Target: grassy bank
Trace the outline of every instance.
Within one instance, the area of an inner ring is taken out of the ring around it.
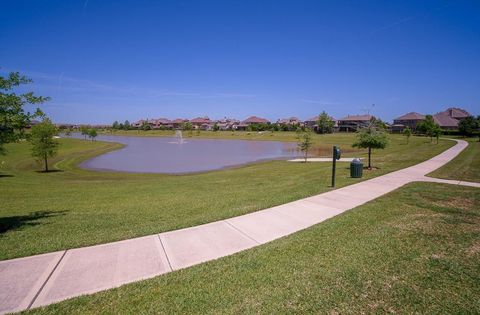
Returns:
[[[469,143],[468,147],[453,160],[441,168],[428,175],[434,177],[448,179],[452,179],[466,181],[480,182],[480,143],[477,138],[470,138],[466,139]]]
[[[232,169],[191,175],[174,176],[170,175],[97,172],[78,169],[76,165],[85,158],[120,147],[116,144],[70,139],[61,139],[62,145],[58,156],[55,160],[55,168],[59,171],[46,174],[35,171],[41,169],[29,155],[29,144],[23,143],[7,145],[8,155],[0,158],[2,162],[0,182],[0,260],[136,237],[205,223],[251,212],[330,190],[331,163],[291,163],[284,161],[270,161]],[[391,145],[385,150],[376,151],[373,157],[374,163],[379,169],[366,172],[364,179],[383,174],[418,163],[441,152],[454,143],[443,139],[438,145],[429,143],[429,139],[412,137],[408,146],[402,136],[392,136]],[[317,149],[330,152],[332,143],[346,149],[351,146],[355,135],[341,135],[315,136]],[[338,163],[337,186],[340,187],[360,181],[349,177],[348,163]],[[365,156],[364,150],[350,154],[358,156]]]
[[[290,132],[268,131],[258,132],[254,131],[250,132],[246,131],[218,131],[214,132],[212,131],[195,130],[191,131],[183,131],[183,137],[188,138],[199,138],[222,139],[256,140],[268,140],[291,141],[296,141],[296,132]],[[106,131],[100,132],[101,134],[112,135],[131,136],[154,137],[170,137],[175,136],[175,130],[150,130],[146,131],[142,130],[113,130],[111,131]]]
[[[39,314],[117,314],[148,313],[164,314],[247,313],[310,313],[351,314],[374,313],[473,314],[480,312],[480,189],[427,183],[414,183],[358,208],[285,238],[235,255],[162,276],[92,295],[77,298],[29,312]]]

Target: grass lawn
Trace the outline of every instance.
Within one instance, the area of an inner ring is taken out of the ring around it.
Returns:
[[[330,190],[331,163],[292,163],[284,161],[264,162],[232,169],[187,175],[138,174],[88,171],[75,167],[78,163],[88,157],[120,147],[116,144],[70,139],[61,139],[61,150],[53,165],[59,171],[44,174],[37,172],[40,168],[29,155],[29,146],[26,142],[8,145],[8,155],[0,158],[0,192],[0,260],[114,241],[187,227],[248,213]],[[431,144],[427,138],[412,137],[408,146],[402,136],[391,135],[391,144],[387,149],[374,152],[373,162],[379,169],[366,172],[364,179],[383,174],[418,163],[443,151],[455,143],[442,139],[439,144]],[[349,148],[354,138],[353,134],[315,135],[314,139],[318,152],[331,150],[331,145],[336,144],[345,149]],[[348,163],[338,163],[337,186],[340,187],[360,181],[349,177]],[[358,151],[349,155],[365,156],[365,151]]]
[[[441,168],[428,175],[430,176],[439,178],[460,180],[467,181],[480,182],[480,142],[478,141],[478,137],[466,139],[469,143],[468,147],[453,160]]]
[[[159,314],[206,313],[265,313],[269,314],[286,313],[356,314],[369,313],[480,314],[480,189],[429,183],[414,183],[364,205],[305,230],[273,242],[227,257],[144,281],[126,285],[119,288],[73,299],[29,312],[41,314],[132,314],[155,313]]]

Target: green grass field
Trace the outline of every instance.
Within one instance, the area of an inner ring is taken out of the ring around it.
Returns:
[[[37,314],[205,314],[302,313],[331,314],[410,313],[431,314],[480,314],[480,189],[429,183],[414,183],[357,208],[307,229],[273,242],[228,257],[93,295],[80,297],[29,312]]]
[[[480,182],[480,143],[477,138],[470,138],[466,140],[469,142],[468,147],[453,160],[441,168],[428,175],[430,176],[439,178],[460,180],[465,181]]]
[[[41,168],[29,155],[29,146],[26,142],[8,145],[8,155],[0,158],[1,167],[0,188],[0,260],[114,241],[187,227],[248,213],[330,190],[331,163],[292,163],[284,161],[264,162],[232,169],[180,176],[169,175],[96,172],[79,169],[75,166],[86,158],[121,147],[116,144],[62,138],[60,153],[53,163],[58,172],[38,173]],[[383,174],[418,163],[443,151],[455,143],[442,139],[439,144],[431,144],[428,139],[412,137],[408,146],[403,137],[393,135],[388,149],[373,152],[373,164],[380,168],[366,173],[364,179]],[[316,152],[330,152],[332,144],[338,144],[347,152],[354,138],[353,134],[315,135]],[[349,177],[348,163],[338,163],[337,188],[360,181]],[[365,156],[364,150],[344,154],[346,156]],[[271,138],[291,137],[295,134],[279,133]]]

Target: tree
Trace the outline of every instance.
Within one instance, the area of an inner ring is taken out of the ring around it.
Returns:
[[[297,145],[300,151],[304,152],[304,160],[305,164],[307,162],[308,152],[311,147],[313,143],[312,141],[312,137],[310,129],[306,129],[302,130],[300,128],[298,132],[297,130]]]
[[[372,117],[371,122],[373,124],[378,128],[384,130],[388,129],[387,128],[387,124],[385,122],[378,118],[374,117]]]
[[[317,122],[317,132],[323,134],[328,133],[332,133],[333,131],[334,123],[325,111],[321,111],[323,112],[319,115]]]
[[[470,117],[467,117],[459,123],[459,133],[465,136],[472,136],[478,127],[477,126],[478,122],[477,121],[473,116],[468,116]]]
[[[32,156],[37,158],[39,160],[43,160],[45,169],[45,172],[48,172],[48,158],[55,156],[58,150],[59,142],[53,138],[58,133],[58,129],[51,122],[47,117],[42,122],[32,127],[31,132],[29,136],[29,140],[32,145]]]
[[[112,129],[119,129],[119,125],[118,121],[114,121],[112,125]]]
[[[430,137],[431,143],[433,140],[434,132],[436,128],[436,126],[438,126],[435,122],[432,115],[426,115],[425,120],[421,121],[417,126],[417,131],[426,135]]]
[[[141,125],[142,130],[146,131],[151,130],[151,127],[149,123],[148,124],[148,120],[147,122],[146,120],[142,122],[142,127]]]
[[[217,131],[220,130],[220,126],[219,128],[218,123],[215,122],[213,127],[213,131]]]
[[[12,72],[6,77],[0,76],[0,155],[5,154],[4,144],[17,141],[25,137],[24,129],[29,126],[31,119],[38,117],[44,117],[44,115],[38,107],[33,114],[25,111],[24,106],[30,104],[40,104],[49,100],[49,97],[36,96],[31,92],[19,94],[12,92],[13,89],[22,85],[32,83],[33,81],[17,72]]]
[[[436,125],[435,126],[431,131],[431,138],[435,137],[436,139],[436,144],[440,143],[439,142],[439,138],[440,136],[443,132],[443,130],[439,127],[441,126]]]
[[[80,127],[81,135],[83,135],[85,140],[86,140],[88,135],[89,135],[89,128],[86,126],[82,126]]]
[[[412,134],[412,130],[407,126],[403,131],[403,135],[405,136],[407,140],[407,145],[409,142],[409,138],[410,138]]]
[[[478,141],[480,142],[480,115],[478,115],[476,119],[476,127],[479,139]]]
[[[97,136],[98,134],[96,129],[92,128],[88,130],[88,134],[89,138],[93,141]]]
[[[372,169],[371,161],[371,157],[372,149],[384,149],[388,144],[388,139],[387,135],[383,129],[378,127],[372,122],[368,127],[361,129],[358,133],[356,142],[353,143],[352,147],[363,148],[368,148],[368,169]]]
[[[131,129],[131,125],[129,121],[127,120],[126,119],[123,125],[123,126],[125,130],[129,130]]]
[[[181,128],[184,131],[188,131],[193,129],[193,127],[192,123],[187,121],[187,122],[182,123]]]

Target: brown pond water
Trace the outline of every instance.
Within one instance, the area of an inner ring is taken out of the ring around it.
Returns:
[[[122,149],[103,154],[81,163],[80,167],[87,169],[144,173],[168,173],[173,174],[208,171],[264,160],[294,158],[301,155],[296,148],[296,143],[292,143],[273,141],[257,141],[214,139],[194,139],[188,138],[183,140],[176,137],[143,137],[99,135],[96,140],[121,143],[126,146]],[[83,138],[80,134],[73,134],[72,137]]]

